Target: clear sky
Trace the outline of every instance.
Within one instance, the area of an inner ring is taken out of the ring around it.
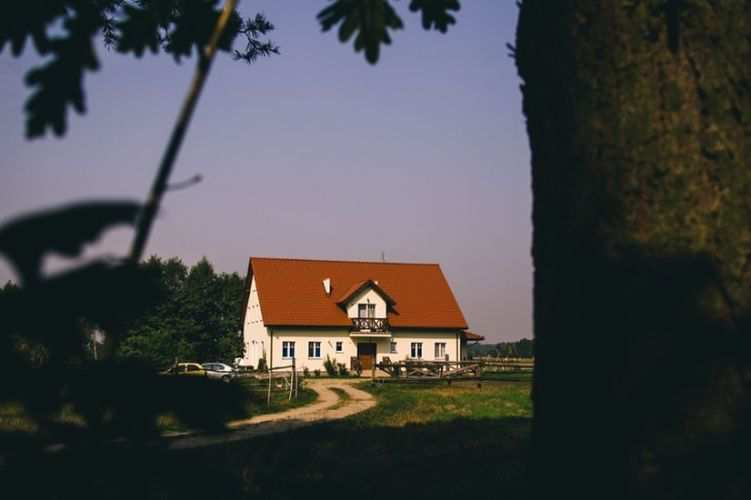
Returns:
[[[146,253],[181,257],[188,265],[205,255],[220,271],[245,273],[248,256],[373,260],[403,261],[440,263],[472,329],[490,341],[513,340],[532,335],[531,193],[528,144],[522,112],[518,76],[505,44],[514,42],[517,8],[514,0],[463,0],[457,23],[446,35],[423,31],[404,1],[395,2],[407,28],[396,33],[376,66],[371,66],[349,45],[340,44],[334,33],[322,34],[314,16],[327,2],[323,0],[243,0],[239,7],[244,16],[263,11],[277,28],[271,35],[283,54],[248,66],[220,53],[213,68],[173,174],[173,182],[201,173],[203,182],[187,190],[168,193]],[[101,70],[86,77],[88,114],[70,116],[67,136],[25,141],[23,104],[29,94],[22,77],[37,60],[30,54],[14,60],[6,49],[0,56],[0,223],[15,214],[84,198],[145,198],[192,73],[194,59],[178,65],[166,55],[137,60],[100,49]],[[86,256],[126,253],[133,230],[112,230]],[[14,278],[9,266],[0,260],[0,283]],[[46,267],[53,270],[72,263],[52,258]]]

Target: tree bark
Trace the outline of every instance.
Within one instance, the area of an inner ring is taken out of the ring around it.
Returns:
[[[532,157],[535,353],[533,464],[536,492],[542,496],[551,488],[566,498],[750,498],[751,488],[745,466],[751,448],[749,398],[751,288],[751,4],[746,0],[524,0],[521,6],[515,55],[520,75]]]

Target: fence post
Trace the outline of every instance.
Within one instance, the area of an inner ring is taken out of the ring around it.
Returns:
[[[294,386],[296,379],[296,366],[295,357],[293,357],[292,360],[292,371],[290,379],[290,391],[288,399],[290,402],[292,399],[294,390]]]
[[[297,372],[295,374],[294,394],[294,399],[297,399],[298,397],[298,392],[299,384],[300,384]]]
[[[270,406],[271,394],[271,375],[272,373],[271,368],[268,368],[268,383],[267,402],[267,406]]]

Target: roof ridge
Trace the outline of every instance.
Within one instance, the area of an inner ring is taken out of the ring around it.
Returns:
[[[379,261],[353,260],[321,259],[302,258],[282,257],[271,257],[251,256],[250,260],[256,259],[271,260],[296,261],[301,262],[319,262],[338,263],[373,264],[402,265],[435,266],[441,267],[439,263],[429,262],[409,262]]]

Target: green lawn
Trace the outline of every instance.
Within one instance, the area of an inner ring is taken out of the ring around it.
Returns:
[[[241,380],[237,382],[243,389],[247,397],[240,412],[233,417],[237,419],[244,419],[260,415],[279,412],[309,404],[316,400],[317,395],[313,390],[304,388],[299,390],[297,398],[290,400],[288,391],[272,390],[270,405],[267,401],[267,389],[265,385],[253,381]],[[158,417],[158,425],[161,430],[175,432],[190,430],[190,426],[182,422],[175,415],[168,414]]]
[[[233,412],[231,419],[250,418],[257,415],[282,411],[311,403],[318,397],[315,392],[309,389],[303,389],[299,391],[297,399],[288,400],[289,391],[272,390],[271,404],[267,405],[267,390],[266,385],[250,380],[241,379],[235,382],[244,393],[242,407]],[[33,420],[26,413],[21,404],[13,402],[0,404],[0,433],[22,433],[33,434],[38,429]],[[157,417],[157,425],[160,431],[182,431],[189,430],[191,426],[172,413],[165,413]],[[85,429],[85,422],[70,405],[66,405],[54,419],[58,423]],[[196,406],[205,407],[210,407],[212,401],[202,400],[196,402]],[[218,390],[224,388],[217,385]]]
[[[479,390],[474,383],[455,383],[451,385],[371,385],[366,382],[361,386],[374,394],[380,403],[375,408],[344,420],[263,437],[206,448],[176,451],[122,448],[95,452],[74,450],[57,455],[31,458],[5,470],[5,478],[33,496],[184,499],[189,498],[261,498],[265,500],[338,497],[362,499],[379,498],[428,498],[432,500],[483,497],[524,498],[528,488],[525,476],[529,443],[531,407],[528,382],[484,382]],[[43,483],[32,479],[41,476],[47,478]]]
[[[376,407],[346,420],[214,449],[192,451],[182,456],[183,460],[215,464],[210,470],[228,486],[226,493],[230,495],[269,499],[322,498],[329,496],[360,498],[374,497],[452,499],[489,493],[508,498],[523,498],[526,491],[525,472],[528,450],[531,418],[530,383],[484,382],[479,390],[474,383],[455,383],[451,385],[408,385],[388,384],[372,386],[366,382],[360,386],[375,395],[379,403]]]

